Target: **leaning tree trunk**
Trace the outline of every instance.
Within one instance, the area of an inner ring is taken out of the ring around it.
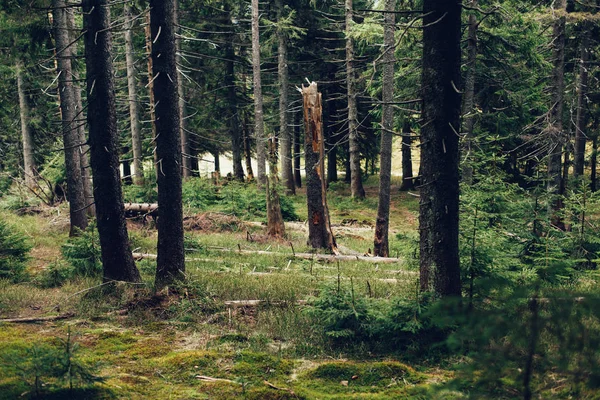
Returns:
[[[53,10],[53,33],[55,38],[58,75],[58,84],[62,122],[63,141],[65,150],[65,166],[67,178],[67,197],[69,201],[71,224],[70,236],[77,235],[79,230],[84,230],[88,224],[88,219],[86,209],[87,203],[85,195],[81,165],[81,148],[83,144],[80,139],[80,134],[77,119],[77,107],[72,73],[70,41],[66,3],[64,0],[53,0],[52,4]]]
[[[574,173],[575,177],[583,176],[584,170],[585,151],[587,138],[587,121],[588,123],[587,102],[588,71],[589,51],[589,35],[590,29],[588,23],[584,22],[582,29],[582,35],[580,49],[580,61],[579,76],[577,88],[577,102],[576,125],[574,160]]]
[[[552,225],[562,229],[564,228],[564,224],[560,215],[560,211],[563,207],[562,194],[563,185],[562,180],[561,166],[563,149],[565,141],[565,136],[562,119],[564,102],[564,70],[565,50],[566,0],[557,0],[555,6],[558,13],[555,20],[553,28],[553,58],[554,62],[552,76],[551,92],[552,104],[548,114],[549,122],[546,132],[549,138],[548,171],[548,176],[547,189],[549,200],[549,204],[548,211]]]
[[[412,132],[409,117],[405,116],[403,124],[401,145],[402,163],[402,181],[400,189],[402,191],[414,190],[415,182],[413,175],[412,160]]]
[[[392,153],[392,144],[394,113],[392,104],[394,96],[394,69],[395,57],[394,53],[395,45],[394,33],[395,29],[395,14],[396,0],[385,0],[384,30],[383,63],[382,112],[380,171],[379,200],[375,231],[374,248],[374,256],[389,257],[389,249],[388,234],[389,228],[390,196]]]
[[[183,82],[183,74],[180,74],[178,81],[178,98],[179,104],[180,134],[182,157],[182,175],[184,179],[190,178],[192,175],[191,156],[192,157],[188,130],[186,124],[186,109],[185,92]],[[181,38],[176,34],[176,62],[180,69],[182,67],[182,61]],[[180,15],[179,0],[174,0],[175,28],[176,32],[181,32],[179,25]]]
[[[475,71],[478,48],[477,29],[478,31],[478,23],[475,13],[469,15],[468,25],[467,48],[467,69],[465,79],[463,106],[462,116],[463,118],[463,127],[464,139],[463,150],[465,154],[463,162],[462,175],[462,180],[467,184],[471,184],[473,177],[473,165],[472,146],[475,118],[474,100],[475,98]],[[478,0],[471,0],[470,7],[476,8],[478,4]]]
[[[253,75],[254,97],[255,121],[255,127],[254,134],[256,142],[257,166],[257,180],[259,187],[263,186],[266,181],[266,169],[265,165],[266,157],[266,152],[264,128],[263,102],[261,76],[260,59],[259,16],[259,0],[252,0],[252,53]]]
[[[185,268],[183,234],[182,181],[180,170],[182,161],[179,120],[178,79],[176,63],[174,0],[151,0],[151,33],[153,40],[152,54],[154,83],[156,105],[155,109],[157,134],[158,178],[158,193],[159,215],[157,223],[158,235],[156,286],[160,288],[184,277]]]
[[[332,234],[326,198],[326,188],[324,163],[325,159],[323,127],[322,122],[322,98],[316,83],[312,82],[308,87],[302,87],[305,133],[305,160],[307,205],[308,209],[309,243],[313,248],[323,248],[337,254],[337,247],[334,235]]]
[[[244,171],[242,165],[242,156],[244,143],[242,141],[242,133],[240,129],[240,122],[235,80],[235,71],[234,30],[234,26],[231,22],[231,10],[227,2],[225,2],[225,15],[226,19],[225,24],[231,32],[225,34],[225,70],[224,83],[227,89],[228,122],[229,132],[232,143],[233,177],[240,182],[244,182]]]
[[[134,184],[143,186],[144,180],[142,165],[143,156],[141,132],[139,117],[139,105],[137,96],[135,62],[134,54],[133,35],[132,31],[134,24],[131,8],[129,4],[125,2],[125,16],[126,20],[125,33],[126,59],[128,90],[128,95],[132,144],[133,160],[132,164],[133,168],[132,174]]]
[[[361,199],[365,197],[365,192],[362,184],[362,180],[360,162],[360,147],[358,135],[358,119],[356,83],[354,65],[354,48],[352,39],[349,34],[352,26],[353,16],[353,0],[345,0],[345,19],[346,41],[346,76],[347,84],[348,118],[349,144],[349,149],[351,184],[351,193],[352,197]]]
[[[460,85],[461,39],[461,0],[424,0],[422,79],[421,165],[420,172],[422,182],[420,196],[420,285],[422,291],[431,291],[436,297],[461,296],[460,272],[458,247],[459,219],[459,138],[457,134],[460,124],[460,95],[456,88]]]
[[[288,119],[288,88],[289,84],[288,69],[288,57],[287,38],[282,26],[283,12],[283,0],[277,0],[277,14],[278,24],[277,28],[278,48],[278,66],[279,88],[280,95],[279,100],[280,139],[281,141],[281,152],[280,157],[282,161],[282,178],[288,194],[295,194],[295,187],[292,166],[292,137],[289,126]]]
[[[33,139],[31,129],[29,123],[29,108],[26,97],[23,81],[23,68],[22,64],[19,60],[15,67],[17,79],[17,87],[19,100],[20,114],[20,118],[22,138],[25,182],[26,186],[32,189],[35,185],[36,175],[36,168],[33,147]]]
[[[122,281],[139,282],[141,278],[132,256],[126,224],[119,169],[119,142],[115,102],[114,75],[112,60],[112,34],[110,28],[110,10],[108,0],[83,0],[83,9],[85,33],[84,38],[87,73],[87,81],[89,140],[97,218],[97,224],[100,240],[104,281]]]

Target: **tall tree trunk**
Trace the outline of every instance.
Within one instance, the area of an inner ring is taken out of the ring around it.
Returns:
[[[295,194],[295,187],[292,168],[292,137],[289,126],[288,119],[288,88],[289,84],[288,69],[288,57],[287,38],[282,26],[283,14],[283,0],[276,0],[278,25],[277,29],[278,47],[278,66],[279,88],[280,97],[279,98],[279,108],[280,130],[281,150],[280,157],[282,161],[282,178],[288,194]]]
[[[90,150],[97,218],[97,223],[100,239],[104,281],[126,281],[137,282],[141,280],[140,275],[135,265],[131,252],[126,224],[119,171],[119,143],[115,103],[114,76],[112,61],[112,34],[110,28],[110,10],[108,0],[83,0],[83,9],[85,34],[84,38],[87,73],[88,117]]]
[[[464,145],[462,150],[466,153],[463,160],[462,177],[463,181],[467,184],[471,184],[473,177],[473,168],[472,145],[475,120],[475,101],[475,76],[476,62],[478,50],[478,39],[477,37],[478,23],[476,15],[472,12],[469,16],[468,25],[467,50],[467,69],[465,79],[463,106],[462,114],[463,120]],[[478,0],[471,0],[469,6],[475,8],[478,6]]]
[[[188,131],[186,124],[186,109],[185,92],[183,82],[183,75],[179,73],[178,87],[179,117],[180,121],[179,125],[182,157],[182,175],[185,180],[192,176],[191,156],[192,157]],[[179,25],[180,15],[179,0],[174,0],[174,5],[175,9],[174,13],[175,23],[175,30],[176,34],[175,39],[176,43],[176,62],[180,70],[182,67],[182,59],[181,38],[176,33],[181,32]]]
[[[314,248],[322,248],[337,253],[337,247],[334,235],[332,234],[326,197],[326,188],[324,164],[325,160],[323,127],[322,122],[322,98],[316,83],[312,82],[308,87],[302,87],[305,133],[305,162],[309,236],[308,243]]]
[[[421,164],[420,172],[422,185],[420,195],[420,283],[422,291],[431,291],[436,297],[461,296],[460,272],[458,246],[459,218],[459,138],[455,133],[460,127],[460,95],[456,88],[460,85],[461,39],[461,2],[457,0],[424,0],[422,82]]]
[[[233,175],[236,180],[244,182],[244,171],[242,165],[242,154],[244,145],[241,131],[235,80],[235,62],[234,39],[235,35],[234,30],[235,29],[231,21],[231,9],[227,0],[225,3],[225,16],[227,20],[225,24],[231,32],[226,34],[225,43],[225,72],[224,83],[227,88],[228,108],[228,122],[229,132],[232,143]]]
[[[85,117],[81,93],[81,88],[79,82],[79,76],[75,63],[72,67],[73,84],[77,116],[76,120],[79,132],[79,138],[82,145],[80,149],[81,160],[80,161],[82,173],[83,185],[86,202],[86,209],[88,216],[95,217],[95,207],[93,193],[93,187],[89,155],[89,145],[88,147],[85,126]],[[77,43],[78,35],[81,30],[77,28],[75,21],[75,8],[67,8],[67,21],[68,27],[71,33],[70,37],[71,43],[70,49],[73,62],[78,57],[78,47]]]
[[[29,108],[26,97],[23,80],[23,65],[19,60],[15,66],[17,81],[17,87],[19,100],[20,114],[20,119],[23,151],[24,169],[24,176],[26,186],[33,189],[35,185],[36,177],[36,167],[33,148],[33,139],[30,126],[29,113]]]
[[[597,164],[598,142],[598,135],[599,134],[595,133],[592,139],[592,153],[590,163],[591,164],[590,189],[593,193],[597,191]]]
[[[129,109],[133,159],[133,170],[132,175],[134,184],[143,186],[144,180],[142,165],[143,156],[141,132],[139,117],[139,105],[137,96],[136,81],[136,76],[133,39],[133,34],[132,32],[134,24],[131,6],[126,2],[124,8],[126,21],[125,32],[126,58]]]
[[[213,153],[214,163],[214,172],[217,172],[220,176],[220,154],[219,150],[215,150]]]
[[[156,287],[162,287],[184,277],[185,268],[184,251],[181,165],[182,161],[179,120],[178,79],[176,61],[174,0],[150,0],[151,14],[152,55],[155,97],[156,103],[155,111],[156,115],[158,168],[158,193],[159,215],[157,222],[158,235]]]
[[[552,98],[552,103],[549,113],[549,125],[546,130],[549,138],[548,175],[547,190],[549,197],[549,213],[552,224],[560,229],[564,229],[564,224],[560,215],[560,211],[563,207],[562,194],[562,190],[563,186],[562,181],[561,167],[563,148],[565,141],[565,136],[562,119],[564,100],[564,68],[565,50],[566,0],[556,0],[555,5],[557,13],[553,27],[553,67],[551,88]]]
[[[351,193],[352,197],[361,199],[365,197],[365,192],[362,184],[362,180],[360,162],[360,148],[358,130],[358,118],[357,101],[356,80],[354,66],[354,48],[352,39],[350,36],[350,32],[353,22],[353,0],[345,0],[345,19],[346,41],[346,70],[348,109],[349,150],[351,181]]]
[[[406,191],[414,189],[415,181],[413,177],[412,158],[412,134],[410,122],[408,116],[405,116],[403,124],[401,145],[402,163],[402,182],[399,190]]]
[[[285,235],[285,227],[282,215],[280,203],[280,197],[277,188],[278,184],[277,151],[276,138],[272,137],[269,141],[269,175],[266,183],[267,201],[267,234],[272,237],[276,237],[283,238]]]
[[[248,116],[247,113],[244,113],[243,120],[244,120],[242,129],[243,135],[244,152],[245,162],[247,174],[247,178],[248,182],[253,181],[254,177],[252,165],[251,150],[251,141],[250,124],[248,120]]]
[[[396,0],[385,0],[384,31],[383,61],[382,116],[380,171],[379,200],[375,231],[374,248],[374,256],[389,257],[389,249],[388,234],[389,228],[390,194],[392,155],[392,142],[394,123],[394,113],[392,104],[394,97],[394,69],[395,57],[394,53],[395,45],[394,33],[395,29],[395,16]]]
[[[257,166],[257,179],[259,187],[264,186],[266,182],[266,152],[264,128],[263,102],[261,76],[260,56],[259,17],[259,0],[252,0],[252,53],[253,75],[254,98],[255,120],[255,126],[254,135],[256,142]]]
[[[53,10],[53,33],[55,38],[58,75],[58,84],[62,122],[63,141],[65,149],[65,166],[67,178],[67,197],[69,201],[71,224],[70,236],[77,235],[78,229],[83,230],[87,227],[88,223],[86,208],[87,203],[84,190],[81,163],[81,146],[80,133],[77,121],[77,108],[73,83],[70,42],[66,4],[65,0],[53,0],[52,4]]]
[[[146,45],[147,65],[148,84],[147,84],[150,106],[150,113],[152,137],[153,156],[155,176],[157,181],[159,176],[158,165],[158,157],[156,149],[157,130],[155,109],[156,105],[155,98],[153,68],[153,61],[152,56],[153,46],[150,22],[151,18],[150,11],[146,15],[145,38]]]
[[[294,130],[294,174],[295,186],[299,188],[302,187],[300,153],[301,153],[301,129],[300,131],[301,123],[301,114],[296,112],[296,118]]]
[[[588,80],[589,42],[590,28],[588,22],[584,22],[582,28],[582,35],[580,49],[580,59],[579,78],[577,84],[577,104],[575,144],[574,165],[574,173],[575,177],[583,176],[584,170],[585,151],[587,138],[587,124],[588,120],[587,103],[587,92]]]

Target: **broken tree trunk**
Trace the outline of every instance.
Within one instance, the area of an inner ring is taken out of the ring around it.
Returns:
[[[309,231],[309,244],[314,248],[325,248],[337,255],[337,246],[331,228],[326,198],[326,183],[324,177],[324,160],[325,162],[323,129],[322,120],[322,99],[317,87],[317,82],[313,82],[307,87],[302,87],[305,130],[305,162]]]

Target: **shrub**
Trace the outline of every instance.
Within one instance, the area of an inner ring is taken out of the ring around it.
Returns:
[[[266,218],[266,195],[264,191],[259,191],[255,184],[247,185],[239,183],[230,183],[223,187],[221,192],[226,209],[225,212],[231,213],[239,217],[251,217]],[[290,198],[284,195],[280,195],[280,203],[283,219],[286,221],[293,221],[300,220],[295,210],[295,206]]]
[[[156,203],[158,200],[158,195],[155,184],[153,180],[147,179],[143,185],[123,185],[123,198],[126,203]]]
[[[36,282],[39,286],[43,288],[47,288],[60,287],[66,282],[73,277],[75,271],[72,265],[66,263],[60,260],[57,260],[51,264],[36,277]]]
[[[8,279],[16,282],[23,279],[25,276],[26,261],[28,260],[28,254],[32,247],[27,241],[25,236],[4,222],[0,221],[0,279]]]
[[[71,264],[74,269],[74,275],[83,276],[99,276],[102,272],[101,251],[98,232],[94,223],[91,223],[85,231],[81,231],[79,236],[70,238],[62,247],[61,250],[63,257]]]
[[[218,187],[207,180],[199,178],[194,178],[184,181],[182,191],[183,202],[186,206],[203,210],[219,202],[221,198],[218,192]]]

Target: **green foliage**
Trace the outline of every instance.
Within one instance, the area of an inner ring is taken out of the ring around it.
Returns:
[[[327,288],[321,292],[320,296],[313,301],[310,308],[306,310],[315,320],[315,321],[323,326],[325,335],[330,338],[333,344],[338,346],[348,344],[366,341],[371,337],[371,325],[373,317],[364,298],[356,298],[353,291],[350,291],[332,288]]]
[[[73,277],[75,273],[75,270],[73,266],[61,260],[57,260],[49,265],[41,272],[36,276],[36,283],[43,288],[49,288],[60,287]]]
[[[81,231],[79,235],[71,238],[62,246],[61,251],[64,258],[71,264],[74,269],[74,275],[81,276],[98,276],[102,274],[101,251],[99,237],[95,223],[91,223],[85,231]]]
[[[366,298],[355,296],[353,289],[347,290],[341,287],[337,289],[327,287],[306,311],[322,328],[333,347],[349,347],[361,344],[369,346],[374,350],[385,352],[403,350],[422,355],[432,350],[432,346],[443,342],[450,331],[451,323],[446,320],[448,307],[452,308],[456,305],[450,302],[442,305],[430,302],[428,298],[421,299],[417,298],[413,300],[395,298],[387,300]]]
[[[449,337],[448,344],[451,351],[468,356],[465,363],[458,366],[458,376],[450,385],[462,389],[469,388],[473,397],[488,396],[505,399],[520,397],[528,390],[534,393],[534,398],[584,398],[584,393],[598,388],[600,360],[600,298],[589,293],[579,295],[571,291],[551,290],[538,293],[536,289],[526,288],[490,303],[479,305],[458,319],[457,330]],[[560,388],[551,391],[554,386]]]
[[[192,178],[183,183],[183,203],[189,207],[201,210],[211,209],[221,211],[242,218],[266,218],[266,195],[263,191],[259,191],[255,184],[246,184],[235,182],[229,182],[225,185],[221,187],[214,185],[208,180],[197,178]],[[289,197],[282,195],[280,197],[281,210],[284,220],[289,221],[299,219],[292,201]]]
[[[218,192],[218,187],[210,182],[209,180],[198,178],[192,178],[183,182],[182,192],[183,202],[185,206],[203,210],[219,202],[221,198]]]
[[[7,279],[16,282],[24,279],[25,275],[26,262],[29,257],[28,255],[32,247],[28,242],[26,237],[15,228],[0,220],[0,279]]]
[[[69,330],[66,338],[50,343],[45,342],[37,343],[23,347],[10,347],[0,355],[0,365],[8,375],[18,376],[32,390],[32,397],[38,397],[51,388],[56,389],[61,388],[60,382],[64,382],[69,390],[73,390],[77,384],[88,385],[103,380],[96,375],[95,368],[82,360],[78,355],[79,345],[75,343]]]
[[[143,185],[123,185],[123,194],[124,202],[137,203],[156,203],[158,200],[158,193],[156,189],[156,185],[152,179],[145,179]]]

